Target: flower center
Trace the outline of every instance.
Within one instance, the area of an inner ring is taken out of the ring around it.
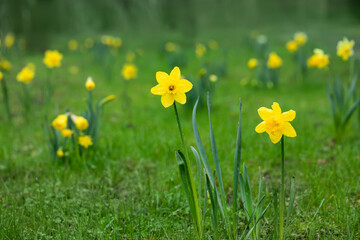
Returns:
[[[277,133],[282,131],[282,126],[283,124],[281,120],[276,117],[271,117],[273,118],[268,119],[265,123],[267,131],[274,135]]]
[[[175,86],[174,85],[170,85],[168,88],[170,92],[173,92],[175,90]]]

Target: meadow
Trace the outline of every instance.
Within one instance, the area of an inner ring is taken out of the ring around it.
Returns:
[[[281,164],[280,143],[274,145],[266,134],[257,134],[254,129],[261,121],[257,111],[261,107],[269,107],[277,101],[284,111],[296,110],[296,117],[291,123],[297,133],[296,138],[285,138],[285,189],[286,205],[290,204],[290,182],[293,177],[296,182],[296,195],[291,216],[287,221],[286,239],[360,239],[360,137],[360,107],[356,110],[343,131],[336,135],[328,92],[338,75],[349,86],[349,61],[344,61],[336,54],[336,44],[345,37],[355,41],[353,74],[358,73],[359,39],[358,25],[343,26],[318,25],[310,29],[267,28],[256,31],[235,32],[232,28],[202,33],[196,41],[207,47],[204,56],[197,57],[194,46],[177,34],[163,34],[161,38],[152,38],[150,34],[142,36],[120,36],[122,44],[118,49],[103,48],[102,35],[82,36],[61,36],[48,48],[57,50],[64,55],[60,67],[52,69],[51,80],[54,91],[51,99],[42,98],[42,91],[50,72],[43,63],[44,53],[21,50],[17,36],[13,47],[7,49],[2,41],[2,56],[12,62],[12,68],[4,74],[9,94],[12,119],[8,121],[5,108],[1,106],[0,143],[0,239],[196,239],[198,235],[194,226],[191,209],[184,192],[175,151],[183,149],[173,108],[163,108],[159,97],[151,94],[150,89],[156,85],[156,71],[169,73],[175,66],[164,46],[170,42],[181,48],[181,61],[185,55],[186,63],[179,67],[184,78],[192,81],[195,87],[202,76],[210,77],[211,63],[222,64],[223,75],[211,83],[211,121],[221,167],[227,210],[232,207],[234,160],[238,124],[240,99],[242,104],[241,117],[241,166],[245,163],[250,177],[253,199],[258,195],[259,178],[264,180],[264,206],[270,205],[260,222],[259,234],[248,239],[279,239],[275,219],[278,213],[274,203],[274,194],[280,190]],[[58,115],[68,111],[81,115],[87,107],[88,91],[84,85],[90,75],[96,86],[91,92],[95,102],[112,94],[116,96],[114,100],[106,104],[96,145],[88,147],[89,153],[80,158],[71,155],[52,158],[47,143],[47,135],[43,130],[44,124],[49,126]],[[282,59],[277,86],[269,84],[262,85],[256,82],[258,72],[248,68],[248,59],[258,56],[251,44],[262,34],[266,37],[266,59],[269,52],[275,51]],[[307,68],[306,75],[302,76],[292,53],[284,46],[300,29],[308,35],[302,50],[307,60],[316,48],[322,48],[330,57],[330,64],[323,68]],[[193,132],[192,113],[195,101],[190,98],[191,90],[185,105],[176,104],[187,147],[198,146]],[[22,99],[23,83],[16,81],[17,73],[29,63],[35,64],[35,76],[29,85],[31,96],[31,110],[25,113]],[[197,110],[196,120],[204,146],[210,160],[212,155],[206,101]],[[216,232],[211,221],[211,207],[209,202],[202,239],[229,239],[225,224],[221,218]],[[126,81],[120,72],[127,61],[137,66],[137,77]],[[243,207],[243,201],[239,200],[238,229],[250,229]],[[71,38],[80,44],[73,52],[67,47]],[[194,157],[190,155],[189,161],[192,172],[196,173],[197,165]],[[85,49],[84,43],[87,38],[94,40],[94,46]],[[210,49],[209,40],[216,40],[218,48]],[[360,95],[358,82],[353,96]],[[206,199],[200,203],[207,205]]]

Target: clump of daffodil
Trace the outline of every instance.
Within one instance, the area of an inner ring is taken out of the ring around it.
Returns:
[[[86,38],[84,44],[85,48],[89,49],[93,47],[94,43],[94,40],[91,38]]]
[[[196,45],[195,54],[196,52],[197,57],[201,58],[206,52],[206,48],[203,44],[199,43],[197,44]]]
[[[35,75],[35,73],[34,69],[31,65],[23,68],[17,75],[17,81],[22,82],[26,84],[27,84],[31,83]]]
[[[258,65],[258,60],[255,58],[251,58],[250,60],[249,58],[247,65],[249,69],[253,69],[257,67]]]
[[[303,32],[298,32],[294,34],[294,39],[299,46],[300,46],[304,45],[307,41],[307,35]]]
[[[343,39],[343,40],[338,42],[337,47],[337,56],[342,57],[343,60],[346,61],[352,56],[354,55],[354,51],[353,48],[355,44],[354,40],[349,41],[345,36]]]
[[[85,84],[85,88],[89,91],[91,91],[95,88],[95,84],[92,78],[90,77],[89,76]]]
[[[323,50],[316,48],[318,49],[314,49],[314,54],[308,59],[307,63],[308,67],[316,67],[320,69],[327,67],[330,61],[329,60],[329,56],[325,54]]]
[[[164,72],[160,71],[156,73],[156,79],[158,83],[155,87],[151,88],[151,93],[155,95],[161,95],[161,103],[165,108],[169,107],[174,104],[174,100],[182,104],[186,103],[186,93],[192,89],[193,85],[191,82],[185,79],[181,79],[181,73],[179,68],[175,67],[171,72],[170,75]]]
[[[214,74],[211,74],[209,77],[210,82],[213,82],[214,83],[218,81],[218,76]]]
[[[218,42],[214,40],[210,40],[209,42],[208,40],[208,45],[211,50],[216,50],[220,47],[219,46]]]
[[[290,122],[294,120],[296,116],[296,111],[292,110],[282,113],[281,109],[278,103],[274,102],[271,109],[266,108],[262,107],[258,109],[258,113],[263,121],[255,128],[256,133],[260,133],[267,132],[269,136],[271,141],[275,144],[281,140],[281,186],[280,195],[279,228],[279,238],[282,240],[284,239],[284,224],[285,202],[285,189],[284,185],[285,167],[284,140],[284,136],[293,137],[297,136],[296,132]]]
[[[172,42],[167,42],[165,45],[165,50],[168,52],[175,52],[179,49],[178,45]]]
[[[52,125],[54,128],[60,131],[64,130],[65,128],[66,130],[68,119],[68,115],[66,114],[61,114],[59,115],[53,120]]]
[[[82,131],[87,129],[89,125],[88,120],[81,116],[76,116],[74,120],[74,121],[76,128]]]
[[[71,39],[68,43],[68,47],[70,51],[76,51],[78,48],[78,43],[77,41],[72,39],[72,41]]]
[[[94,144],[93,143],[91,137],[87,135],[83,136],[79,136],[78,141],[81,146],[86,149],[90,146]]]
[[[122,75],[126,81],[127,80],[133,79],[137,77],[137,71],[138,71],[137,67],[133,64],[127,63],[126,65],[125,63],[122,69]]]
[[[290,40],[292,41],[288,41],[286,44],[286,47],[289,52],[296,52],[298,49],[298,43],[294,40]]]
[[[69,129],[65,129],[61,130],[61,135],[66,138],[71,137],[73,133],[73,131]]]
[[[43,62],[48,68],[60,67],[61,66],[61,62],[63,57],[63,55],[56,50],[47,50],[44,57]]]
[[[136,56],[134,52],[133,51],[129,51],[126,55],[126,61],[129,62],[133,62],[134,61]]]
[[[12,67],[12,65],[9,61],[5,59],[1,59],[0,62],[0,69],[4,70],[5,71],[10,71]]]
[[[269,55],[268,59],[267,64],[268,67],[274,69],[278,68],[282,66],[282,60],[275,52],[271,52]]]
[[[14,45],[15,41],[15,35],[12,33],[8,33],[5,37],[4,44],[6,48],[10,48]]]

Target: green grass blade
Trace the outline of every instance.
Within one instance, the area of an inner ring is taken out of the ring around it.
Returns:
[[[346,114],[344,120],[343,118],[342,126],[345,127],[353,114],[359,105],[360,103],[360,98],[358,99],[357,100],[348,111]]]
[[[198,183],[198,192],[199,196],[200,196],[201,196],[202,184],[202,169],[200,157],[198,153],[195,148],[191,146],[191,149],[195,158],[197,166]],[[198,202],[199,200],[199,206],[201,206],[201,198],[199,197]]]

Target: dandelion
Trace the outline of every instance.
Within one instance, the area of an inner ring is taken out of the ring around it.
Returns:
[[[298,32],[294,34],[294,39],[299,46],[300,46],[304,45],[307,41],[307,35],[303,32]]]
[[[74,121],[76,128],[82,131],[87,129],[89,125],[88,120],[81,116],[76,116]]]
[[[80,145],[86,149],[90,146],[94,144],[93,143],[91,137],[86,135],[87,136],[79,136],[78,141]]]
[[[59,67],[61,66],[61,62],[63,57],[63,55],[56,50],[47,50],[45,53],[45,58],[44,56],[43,63],[49,68]]]
[[[286,43],[286,47],[289,52],[296,52],[298,49],[298,43],[296,41],[292,40],[293,41],[289,41]]]
[[[350,58],[349,57],[354,55],[354,51],[353,48],[355,44],[354,40],[349,41],[345,36],[343,39],[343,40],[338,42],[337,47],[337,56],[342,57],[343,60],[346,61]]]
[[[165,45],[165,50],[168,52],[174,52],[178,50],[178,48],[177,44],[176,44],[172,42],[167,42]]]
[[[122,75],[126,81],[127,80],[133,79],[137,77],[137,71],[138,71],[137,67],[133,64],[125,64],[122,69]]]
[[[30,65],[23,68],[17,75],[17,81],[22,82],[26,84],[27,84],[31,83],[35,75],[34,69]]]
[[[268,59],[267,65],[268,67],[273,69],[278,68],[282,66],[282,60],[275,52],[271,52]]]
[[[214,74],[211,74],[209,77],[209,79],[210,81],[215,83],[216,82],[218,81],[218,76]]]
[[[67,124],[68,116],[66,114],[62,114],[60,115],[59,115],[53,120],[52,125],[54,128],[60,131],[64,130],[66,128]]]
[[[62,130],[61,131],[61,135],[66,138],[69,137],[71,137],[73,132],[72,130],[68,129],[64,129]]]
[[[6,48],[10,48],[14,45],[15,39],[15,38],[14,34],[10,33],[8,33],[5,37],[4,44]]]
[[[197,57],[201,58],[206,52],[206,48],[203,44],[199,43],[196,45],[196,49],[195,52],[197,56]]]
[[[57,154],[56,152],[57,156],[57,157],[61,158],[64,157],[64,153],[62,149],[57,150]]]
[[[86,83],[85,82],[85,87],[88,91],[92,91],[95,87],[95,84],[91,77],[88,77]]]
[[[68,42],[68,46],[69,50],[74,51],[76,51],[78,48],[78,42],[75,40],[71,40]]]
[[[7,71],[11,70],[12,66],[12,64],[8,61],[6,59],[2,59],[1,61],[0,59],[0,69],[5,70],[3,71]]]
[[[327,67],[327,66],[329,63],[329,59],[328,55],[325,54],[323,50],[319,49],[314,49],[314,54],[308,59],[307,63],[308,67],[316,67],[320,69]]]
[[[174,100],[182,104],[186,104],[186,92],[188,92],[192,89],[193,85],[190,81],[181,78],[181,73],[179,68],[175,67],[171,72],[169,76],[166,72],[160,72],[160,71],[156,73],[156,79],[158,83],[155,87],[151,88],[151,93],[155,95],[161,95],[161,101],[162,105],[166,108],[174,104]]]
[[[257,67],[258,65],[258,60],[256,58],[253,58],[249,59],[249,60],[247,64],[249,69],[253,69]]]

